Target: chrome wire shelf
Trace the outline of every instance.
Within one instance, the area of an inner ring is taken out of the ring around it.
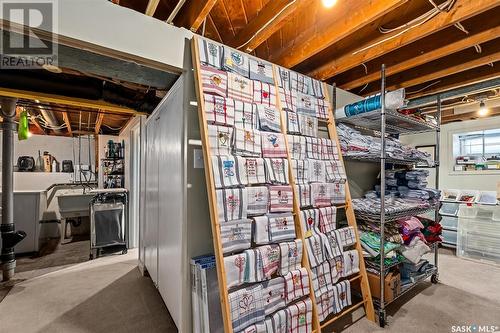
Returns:
[[[428,213],[435,211],[436,206],[432,206],[425,208],[413,208],[393,213],[385,213],[385,222],[393,222],[401,218],[412,216],[416,216]],[[362,211],[356,210],[356,207],[354,207],[355,214],[357,219],[363,220],[369,222],[380,222],[381,219],[380,212],[373,212],[369,213]]]
[[[386,163],[390,163],[400,165],[407,165],[409,166],[414,165],[420,163],[426,163],[426,161],[425,160],[417,159],[400,159],[388,157],[385,159]],[[368,162],[380,163],[381,159],[378,155],[378,157],[371,156],[357,155],[343,155],[344,159],[349,160],[357,161]]]

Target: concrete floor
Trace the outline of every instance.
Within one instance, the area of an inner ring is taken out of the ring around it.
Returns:
[[[50,273],[39,267],[29,271],[23,271],[17,276],[20,280],[0,303],[0,333],[64,332],[177,332],[168,312],[150,279],[141,276],[136,266],[137,251],[133,250],[126,255],[115,255],[77,264],[52,267]],[[388,307],[389,325],[383,330],[362,316],[361,310],[343,319],[327,331],[360,332],[452,332],[452,325],[487,325],[500,326],[500,267],[463,260],[449,254],[440,255],[441,281],[439,285],[424,283],[418,288],[419,293],[409,293]],[[86,247],[84,252],[88,255]]]

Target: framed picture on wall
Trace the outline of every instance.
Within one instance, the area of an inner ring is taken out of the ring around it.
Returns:
[[[420,146],[416,146],[415,149],[430,154],[432,162],[432,165],[426,165],[428,164],[424,162],[420,162],[416,164],[416,167],[419,168],[425,168],[434,167],[434,166],[436,159],[436,145],[424,145]]]

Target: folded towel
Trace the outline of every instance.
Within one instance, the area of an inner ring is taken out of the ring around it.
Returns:
[[[352,250],[348,251],[343,252],[343,265],[344,263],[342,275],[344,278],[359,272],[359,254],[357,250]]]
[[[263,279],[270,279],[272,275],[276,273],[280,266],[280,249],[279,245],[274,244],[270,245],[261,246],[256,249],[259,253],[260,257],[262,261],[262,267]]]
[[[319,230],[324,233],[328,233],[334,231],[336,228],[336,216],[337,208],[335,207],[323,207],[318,209],[319,211]]]
[[[234,152],[237,155],[253,157],[261,157],[261,136],[259,130],[251,130],[238,128],[234,128],[233,144]]]
[[[310,267],[312,268],[317,266],[326,261],[328,257],[332,257],[328,239],[326,235],[321,233],[313,232],[309,237],[305,238],[306,250],[308,255]]]
[[[240,289],[229,293],[229,305],[231,312],[232,325],[235,332],[241,331],[252,324],[265,320],[264,309],[264,299],[262,293],[262,285],[258,284],[250,287]]]
[[[327,291],[323,293],[318,297],[316,297],[317,310],[318,316],[320,322],[324,321],[329,315],[333,313],[335,305],[335,299],[334,295],[333,286],[332,289]]]
[[[271,316],[269,322],[266,318],[266,322],[267,332],[278,333],[288,333],[289,331],[288,327],[291,325],[291,320],[289,317],[289,313],[285,310],[287,309],[282,309],[276,312]]]
[[[263,263],[262,257],[258,247],[250,249],[244,251],[246,263],[244,273],[244,283],[250,283],[259,282],[265,280],[264,274]]]
[[[281,123],[280,114],[278,110],[274,107],[269,107],[265,105],[259,104],[255,104],[258,112],[259,126],[260,130],[264,131],[281,132]]]
[[[210,94],[204,93],[204,101],[206,118],[208,123],[212,124],[228,126],[233,126],[235,119],[234,100],[227,98]]]
[[[297,93],[294,91],[286,89],[280,87],[279,89],[279,93],[281,105],[282,109],[287,111],[296,112],[297,108]]]
[[[334,184],[330,183],[311,183],[311,202],[314,207],[326,207],[331,206],[334,195]]]
[[[268,219],[269,241],[272,243],[279,243],[279,242],[292,240],[296,238],[295,227],[293,216],[291,213],[285,213],[283,214],[271,214],[267,215]]]
[[[301,239],[297,239],[292,242],[283,242],[279,243],[281,256],[279,274],[283,276],[284,275],[293,270],[298,270],[301,266],[303,247]]]
[[[346,200],[345,183],[345,181],[336,181],[332,183],[328,183],[328,185],[331,190],[333,194],[332,199],[332,204],[345,204]]]
[[[312,302],[308,297],[307,299],[299,301],[295,303],[288,306],[287,311],[289,312],[290,324],[288,329],[290,333],[308,333],[312,332]]]
[[[245,219],[247,216],[247,194],[245,188],[236,188],[232,189],[222,189],[216,190],[218,213],[219,221],[228,221]]]
[[[214,178],[215,188],[225,188],[246,185],[247,181],[245,177],[241,177],[240,169],[241,171],[240,161],[232,155],[226,156],[212,156],[212,166]]]
[[[288,135],[288,144],[290,152],[291,159],[302,160],[306,158],[306,138],[302,136],[292,135]]]
[[[306,137],[306,154],[307,158],[315,159],[320,160],[322,159],[322,150],[320,138]]]
[[[254,224],[253,225],[253,242],[258,245],[268,244],[270,239],[269,234],[269,223],[267,215],[263,215],[265,216],[257,216],[253,217]]]
[[[248,262],[246,253],[241,253],[235,255],[224,257],[224,264],[226,276],[226,281],[228,289],[229,288],[243,284],[245,282],[245,271],[247,270],[247,266]]]
[[[253,129],[257,129],[258,125],[258,118],[256,105],[254,104],[237,100],[234,100],[234,126],[240,128],[248,129],[252,130]]]
[[[228,86],[228,78],[226,72],[217,69],[210,66],[201,65],[201,72],[202,88],[204,93],[214,94],[219,96],[226,97],[226,93]]]
[[[323,294],[332,289],[332,281],[330,269],[330,265],[328,261],[326,261],[321,264],[311,269],[311,274],[313,289],[317,298],[318,298]]]
[[[324,243],[327,251],[325,251],[325,258],[326,260],[330,260],[338,256],[341,256],[343,252],[342,241],[339,237],[335,230],[334,232],[331,232],[327,234],[324,234],[327,240],[328,241]]]
[[[263,322],[261,322],[253,324],[249,326],[240,333],[268,333],[267,327],[265,321]]]
[[[250,219],[243,219],[229,222],[225,222],[220,224],[221,241],[223,250],[224,254],[225,253],[233,252],[250,248],[251,244],[252,230],[252,223]]]
[[[264,310],[266,316],[270,315],[280,309],[285,307],[285,281],[283,277],[278,277],[262,283],[265,309]],[[265,330],[264,333],[268,333]]]
[[[344,167],[340,161],[339,160],[335,160],[331,159],[333,160],[328,160],[324,161],[325,163],[325,174],[326,182],[331,183],[338,182],[343,183],[347,179],[346,174]]]
[[[274,83],[271,84],[258,81],[253,81],[253,102],[259,105],[264,105],[271,108],[276,108],[277,97],[276,90]]]
[[[325,183],[326,179],[326,174],[325,165],[324,161],[320,160],[309,159],[307,160],[309,165],[308,169],[309,173],[308,179],[310,183]]]
[[[301,160],[293,159],[291,160],[292,166],[292,170],[296,184],[308,184],[309,182],[309,164],[310,166],[309,160]]]
[[[272,64],[266,62],[259,59],[250,58],[249,61],[250,75],[250,79],[267,83],[274,85],[273,70]]]
[[[305,235],[308,231],[319,230],[319,211],[316,209],[307,209],[305,210],[301,210],[300,215],[300,219],[302,231]]]
[[[288,156],[285,141],[284,135],[280,133],[265,132],[261,132],[262,140],[262,153],[263,157],[276,158],[285,158]]]
[[[340,312],[345,308],[351,305],[352,305],[351,294],[350,281],[348,280],[344,280],[334,285],[334,290],[335,306],[334,313],[338,313]]]
[[[205,65],[209,65],[218,69],[222,68],[221,67],[222,61],[222,46],[212,41],[205,39],[201,39],[198,45],[199,52],[200,56],[200,62]]]
[[[277,158],[264,158],[266,174],[266,182],[270,184],[289,184],[288,161],[287,159]]]
[[[223,62],[222,64],[224,69],[231,72],[240,74],[246,78],[250,77],[249,76],[249,59],[248,55],[242,52],[239,52],[227,46],[223,46]]]
[[[309,94],[310,94],[318,98],[319,99],[324,99],[325,97],[325,93],[323,90],[323,82],[320,81],[315,79],[311,78],[311,84],[309,88]]]
[[[293,71],[290,71],[291,83],[291,90],[297,91],[298,93],[307,94],[310,84],[311,78]]]
[[[332,140],[324,138],[320,138],[321,150],[321,159],[326,160],[338,160],[339,158],[339,153],[337,147],[336,142]]]
[[[333,258],[334,259],[328,260],[328,261],[330,265],[330,271],[332,279],[332,283],[335,284],[340,278],[344,277],[344,257],[345,256],[341,255]]]
[[[284,212],[293,212],[293,191],[291,185],[282,185],[276,186],[269,186],[269,212],[273,213]]]
[[[231,155],[231,142],[233,134],[233,128],[229,127],[213,125],[207,125],[207,135],[209,139],[209,144],[212,155]]]
[[[300,134],[304,136],[315,137],[319,136],[318,135],[318,121],[315,117],[302,114],[299,113],[298,115],[300,130]]]
[[[316,98],[312,96],[299,92],[297,92],[297,113],[300,113],[308,116],[315,117],[317,112],[316,109],[317,105],[316,104]]]
[[[244,102],[253,103],[253,87],[252,80],[238,74],[227,72],[227,97],[237,100],[243,101]]]
[[[278,82],[278,86],[287,90],[292,90],[291,87],[291,81],[290,72],[288,69],[278,66],[277,65],[278,70],[277,71]]]
[[[345,247],[353,245],[356,243],[356,236],[354,227],[350,226],[342,228],[338,229],[337,229],[333,232],[337,235],[337,239],[339,239],[342,247]]]
[[[304,296],[309,295],[310,290],[309,285],[309,276],[306,268],[303,267],[297,270],[291,271],[284,276],[285,280],[286,302],[288,304]]]
[[[317,98],[316,101],[316,117],[320,119],[325,119],[325,120],[329,118],[328,108],[329,106],[325,99],[319,98]]]
[[[290,111],[285,111],[287,126],[287,133],[290,134],[301,134],[300,126],[299,121],[299,117],[297,113]]]
[[[245,158],[240,156],[236,156],[235,159],[237,166],[239,170],[239,176],[241,177],[241,181],[243,185],[250,184],[254,185],[257,184],[266,184],[266,177],[265,164],[264,159],[260,158],[256,158],[250,157]]]
[[[250,187],[246,187],[247,195],[247,216],[253,216],[265,214],[268,212],[269,194],[269,189],[265,186],[254,186]]]
[[[297,185],[294,185],[295,187],[296,192],[298,196],[299,204],[300,209],[305,208],[312,206],[311,201],[310,185],[308,184],[301,184]]]

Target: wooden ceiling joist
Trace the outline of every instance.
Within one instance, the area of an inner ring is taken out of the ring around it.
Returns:
[[[197,31],[200,27],[203,22],[206,18],[211,10],[218,0],[187,0],[176,17],[174,21],[176,26],[184,27],[193,31]]]
[[[294,1],[286,0],[274,0],[268,2],[262,10],[260,10],[257,16],[253,19],[240,31],[236,35],[228,44],[236,48],[241,48],[245,50],[245,52],[251,52],[275,33],[289,20],[292,15],[298,8],[302,7],[312,0],[298,0]]]
[[[96,125],[95,126],[95,134],[98,135],[103,122],[104,117],[104,113],[99,113],[97,117]]]
[[[482,0],[457,0],[452,9],[448,12],[442,12],[432,19],[401,34],[401,31],[396,31],[390,34],[385,35],[364,45],[362,45],[355,51],[328,62],[307,74],[314,76],[319,79],[324,80],[388,53],[418,40],[452,25],[500,5],[500,1]]]
[[[45,130],[41,125],[38,120],[39,119],[33,118],[35,117],[30,117],[30,119],[31,121],[40,132],[41,133],[44,135],[46,135],[47,134]]]
[[[442,123],[447,123],[457,121],[461,121],[482,118],[479,116],[477,111],[472,111],[474,112],[469,112],[465,113],[448,115],[443,115],[442,119]],[[499,116],[500,114],[500,108],[496,107],[498,108],[492,108],[489,110],[488,117],[495,116]]]
[[[368,2],[358,1],[343,1],[334,8],[335,17],[332,16],[332,20],[322,20],[322,26],[313,26],[304,30],[292,41],[278,52],[275,53],[270,56],[270,61],[275,62],[283,66],[290,68],[298,64],[325,49],[329,46],[359,30],[362,27],[377,19],[408,1],[406,0],[377,0]],[[349,19],[349,17],[356,17],[356,19]]]
[[[68,114],[67,112],[62,112],[62,114],[64,122],[66,125],[69,136],[71,136],[73,135],[72,130],[71,123],[69,119]]]
[[[386,68],[386,75],[388,76],[396,74],[404,71],[444,57],[463,50],[478,44],[490,41],[500,36],[500,26],[496,27],[465,38],[450,44],[446,44],[441,47],[434,50],[406,60],[402,62]],[[349,90],[380,79],[380,72],[377,71],[341,85],[340,86],[341,89]]]
[[[149,16],[153,16],[154,15],[159,4],[160,0],[149,0],[149,1],[146,8],[145,13],[145,14]]]

